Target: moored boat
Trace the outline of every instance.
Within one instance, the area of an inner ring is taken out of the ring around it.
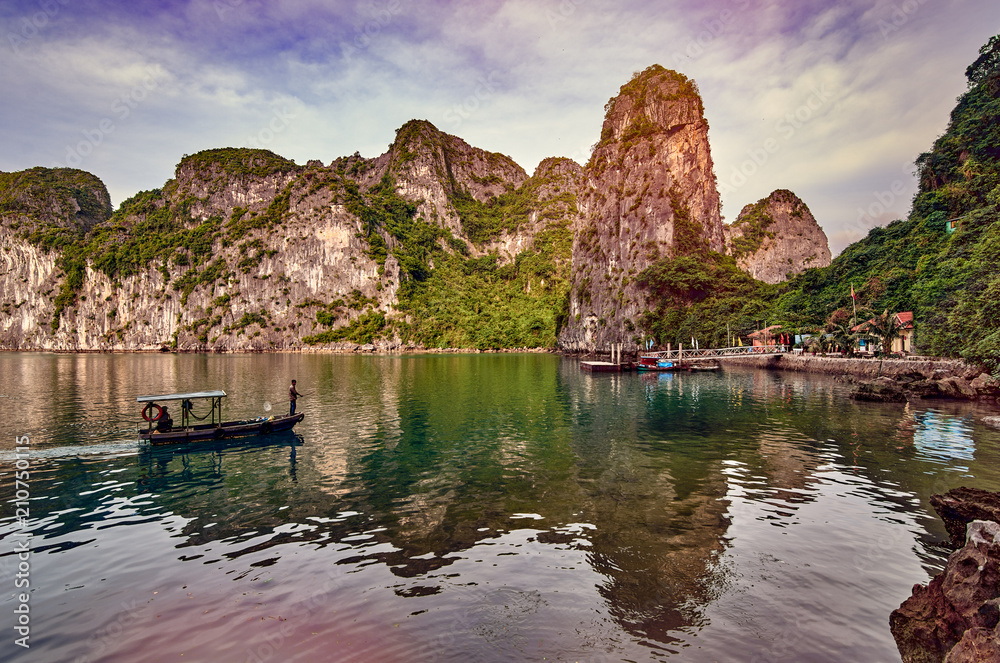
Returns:
[[[682,369],[677,361],[670,360],[658,355],[641,355],[639,360],[635,365],[636,370],[641,371],[674,371]]]
[[[261,435],[290,430],[304,418],[304,414],[270,416],[244,420],[222,421],[222,399],[228,395],[223,391],[205,391],[201,392],[138,396],[136,402],[145,404],[141,414],[148,426],[138,425],[138,439],[155,445]],[[159,404],[181,401],[181,421],[179,426],[174,426],[167,407]],[[194,414],[194,400],[210,400],[210,410],[202,416]],[[194,423],[210,419],[208,423]]]

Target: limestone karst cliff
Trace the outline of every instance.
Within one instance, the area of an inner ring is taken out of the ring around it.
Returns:
[[[601,137],[584,172],[580,203],[581,213],[574,232],[572,285],[567,322],[560,335],[560,344],[567,349],[588,350],[607,347],[611,343],[633,341],[637,317],[645,310],[645,296],[634,278],[658,258],[688,251],[690,242],[703,243],[716,252],[723,249],[723,226],[701,98],[694,83],[680,74],[655,65],[635,75],[607,105]]]
[[[135,195],[112,215],[105,188],[96,178],[79,171],[36,170],[4,175],[2,221],[4,273],[0,275],[0,346],[9,349],[99,350],[268,350],[364,343],[495,347],[555,344],[556,314],[564,300],[569,267],[569,216],[575,213],[575,185],[579,167],[566,160],[547,160],[532,178],[507,157],[475,148],[423,121],[402,126],[388,152],[372,160],[354,156],[300,166],[265,150],[221,149],[184,157],[164,187]],[[84,191],[76,182],[82,177],[92,186]],[[492,327],[481,323],[492,314]]]
[[[184,156],[162,188],[138,193],[112,211],[104,185],[92,174],[66,169],[0,173],[0,238],[4,243],[0,277],[0,349],[253,351],[374,346],[499,348],[560,346],[590,352],[620,342],[635,347],[649,327],[650,295],[639,276],[664,260],[730,251],[747,271],[765,280],[830,261],[825,238],[802,202],[776,192],[729,228],[722,223],[702,101],[693,80],[655,65],[635,75],[607,105],[601,136],[585,168],[566,158],[545,158],[531,175],[507,156],[474,147],[420,119],[403,124],[385,153],[374,158],[351,156],[299,165],[266,150],[222,148]]]
[[[726,252],[735,257],[740,268],[755,278],[770,284],[778,283],[809,268],[830,266],[831,256],[827,237],[805,204],[789,190],[776,190],[765,198],[745,206],[734,223],[724,227]]]

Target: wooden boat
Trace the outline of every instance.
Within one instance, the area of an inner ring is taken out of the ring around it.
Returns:
[[[641,355],[639,360],[635,365],[636,370],[641,371],[674,371],[683,370],[678,361],[669,360],[657,355]]]
[[[139,440],[158,445],[262,435],[290,430],[304,418],[304,414],[270,416],[246,420],[222,421],[222,399],[228,395],[223,391],[204,391],[200,392],[137,396],[137,402],[145,404],[141,413],[147,427],[137,424]],[[167,407],[158,403],[181,401],[181,425],[165,426]],[[210,411],[201,417],[195,415],[192,401],[197,400],[210,400]],[[210,416],[210,423],[193,423],[208,420]]]

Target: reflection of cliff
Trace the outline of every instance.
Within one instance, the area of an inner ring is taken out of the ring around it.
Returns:
[[[311,457],[312,466],[322,475],[318,488],[334,497],[344,497],[352,491],[348,481],[353,471],[360,470],[355,465],[363,460],[365,451],[369,445],[375,444],[392,449],[403,435],[398,407],[400,385],[405,378],[404,359],[390,357],[373,359],[349,356],[329,366],[316,377],[315,390],[325,396],[317,412],[323,419],[321,437]]]
[[[774,492],[775,498],[792,503],[812,499],[801,491],[811,482],[811,476],[823,461],[815,452],[808,451],[806,445],[813,441],[802,437],[793,430],[771,429],[758,436],[761,470],[768,479],[767,484]]]
[[[669,475],[665,474],[652,481],[621,484],[617,500],[600,500],[602,505],[613,505],[612,510],[600,509],[594,520],[593,549],[590,559],[594,569],[606,577],[600,591],[615,619],[632,635],[662,643],[677,639],[676,631],[704,621],[702,610],[725,580],[724,570],[716,567],[717,556],[724,546],[724,536],[729,523],[726,514],[728,503],[724,501],[725,483],[716,471],[713,480],[705,483],[701,491],[680,498],[673,489]]]
[[[633,636],[662,643],[677,639],[677,630],[703,622],[702,608],[725,580],[724,571],[716,566],[718,552],[722,552],[728,525],[725,480],[720,468],[727,417],[715,415],[715,396],[703,398],[703,381],[695,376],[663,374],[634,379],[589,380],[573,410],[576,416],[573,445],[577,466],[573,482],[583,493],[584,514],[595,527],[588,535],[592,544],[589,562],[605,579],[599,590],[615,620]],[[701,399],[697,410],[690,405]]]

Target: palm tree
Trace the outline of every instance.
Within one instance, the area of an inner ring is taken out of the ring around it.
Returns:
[[[833,340],[823,328],[810,329],[811,336],[803,341],[803,346],[810,352],[824,354],[834,348]]]
[[[847,316],[846,312],[842,310],[838,310],[833,313],[828,320],[824,330],[832,342],[835,347],[846,354],[853,354],[859,334],[852,329],[856,326],[854,319]]]
[[[867,336],[878,342],[878,347],[881,352],[885,353],[891,351],[892,344],[894,340],[902,336],[902,332],[903,326],[896,314],[890,314],[887,308],[883,313],[874,316],[861,326],[861,330]]]

